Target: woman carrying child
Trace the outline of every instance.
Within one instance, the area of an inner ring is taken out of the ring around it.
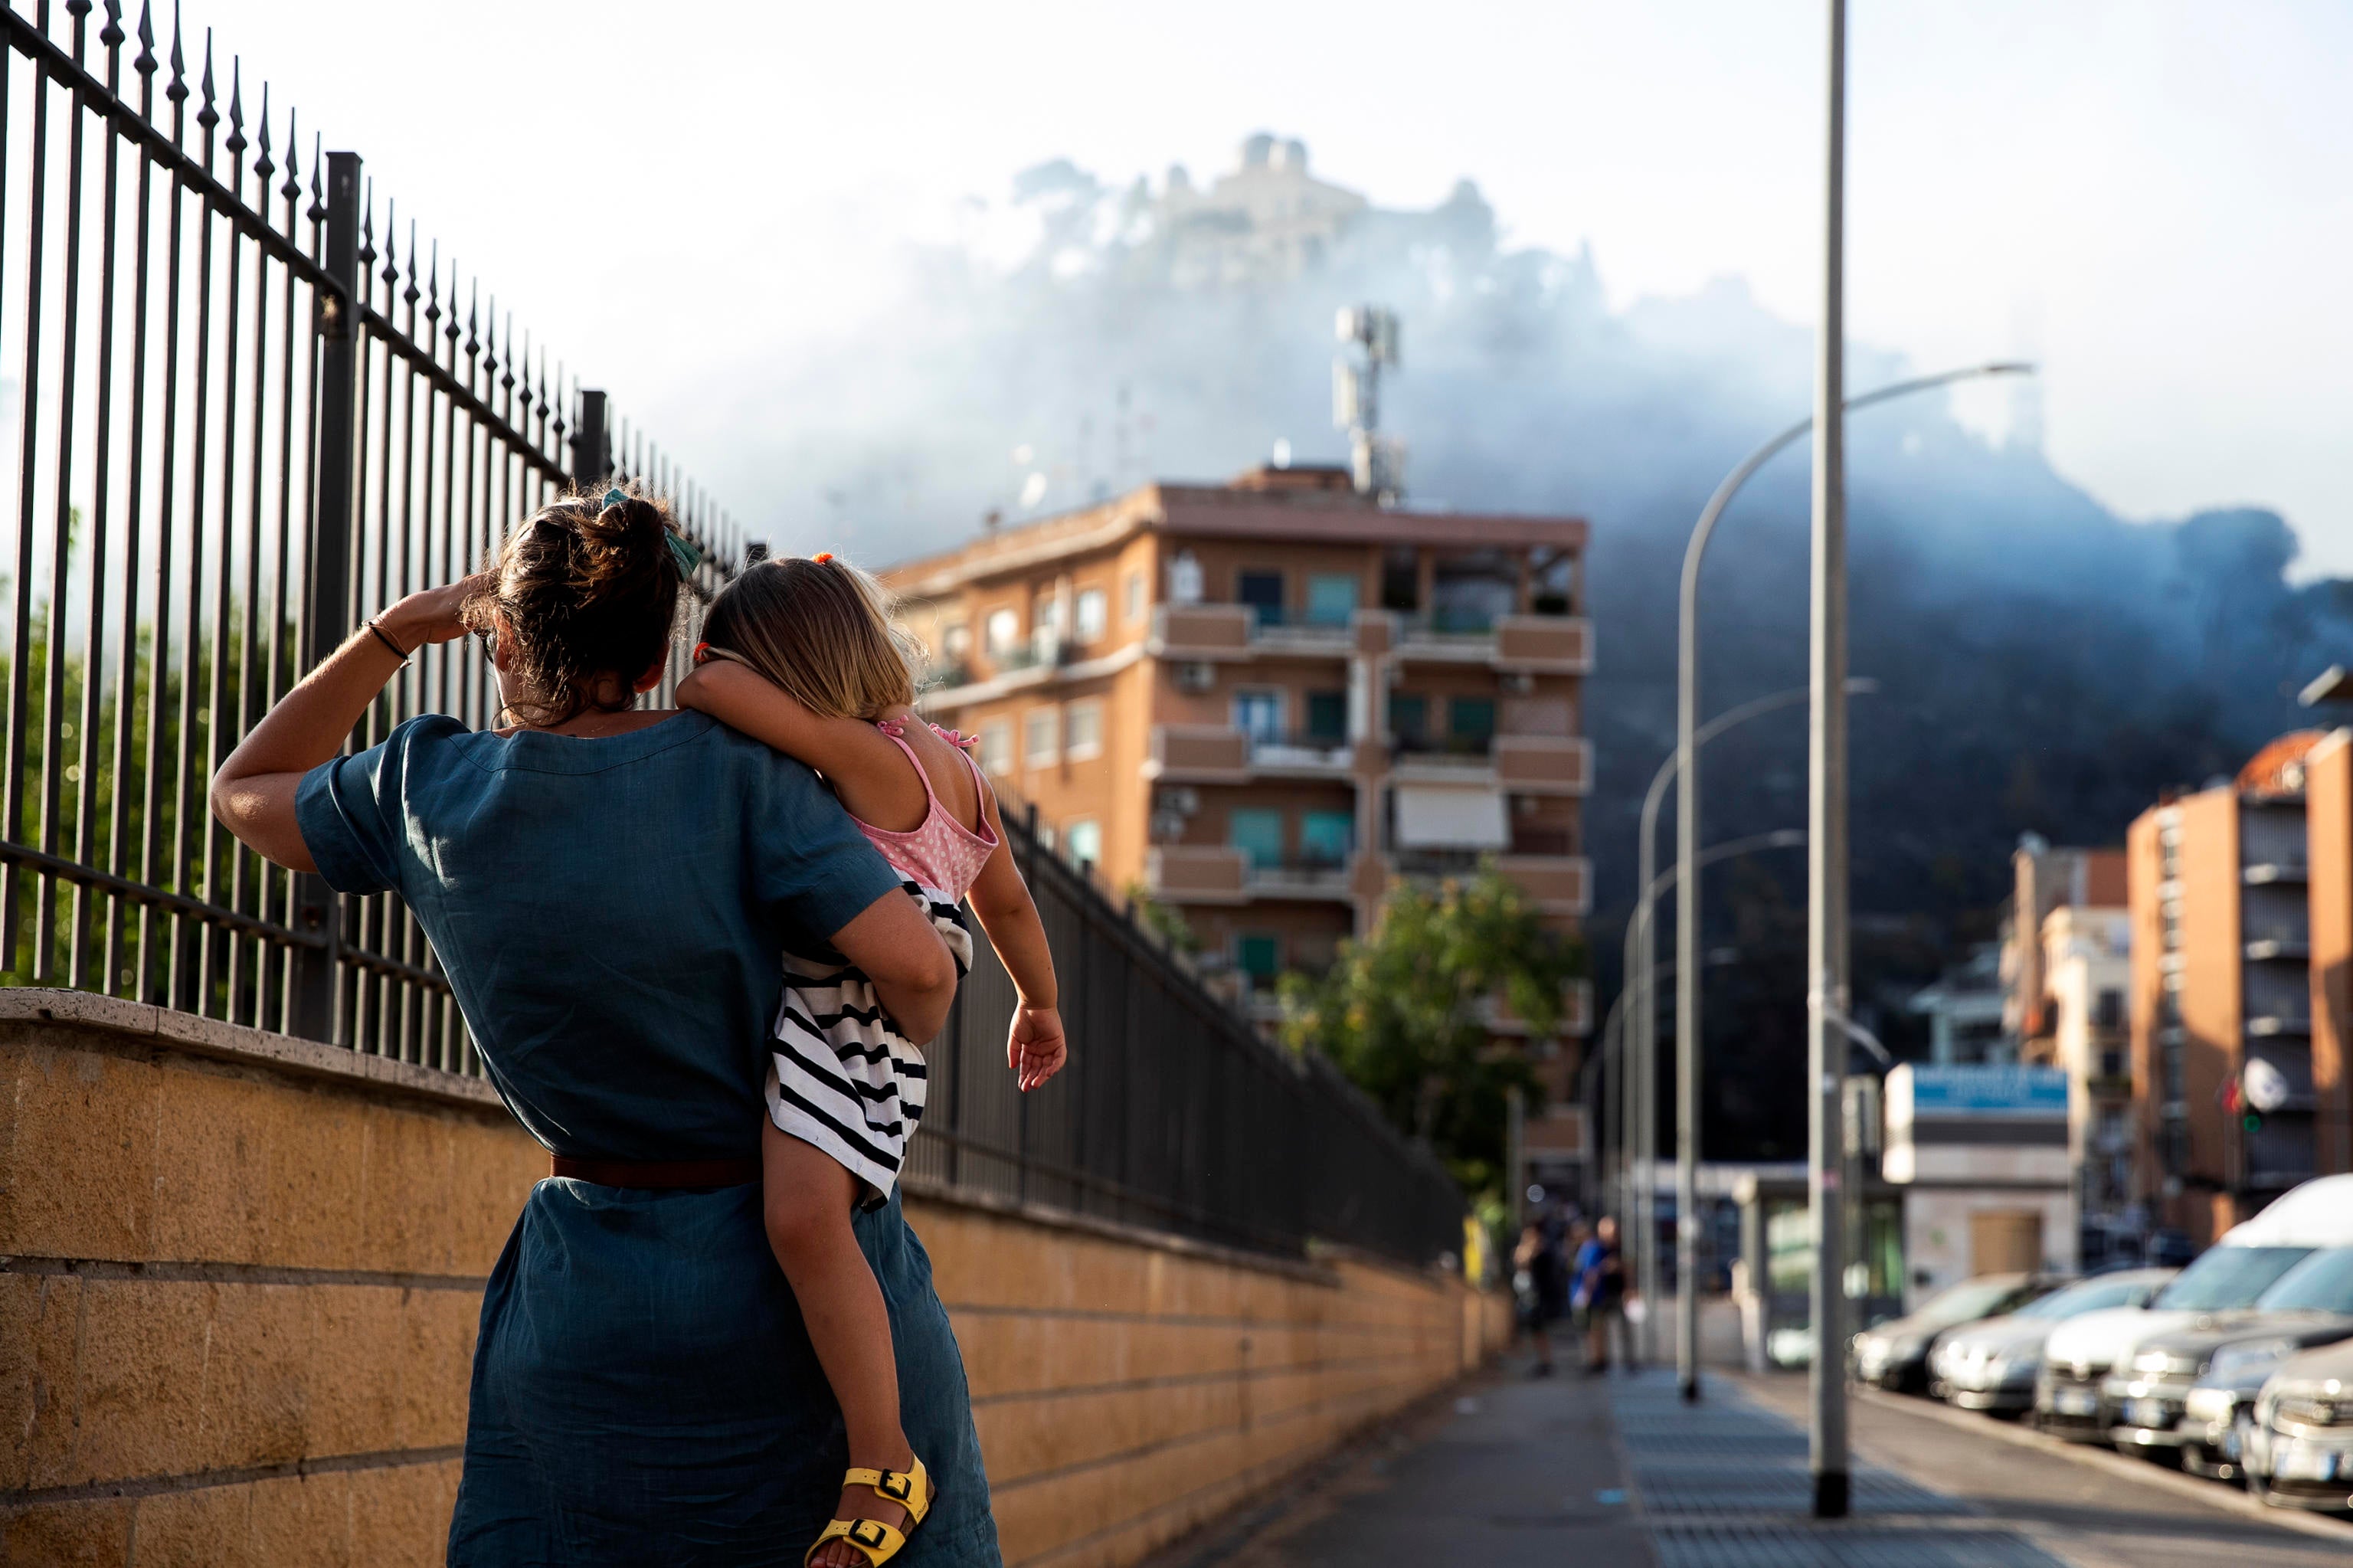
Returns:
[[[915,1455],[936,1489],[923,1520],[895,1561],[903,1567],[991,1568],[1000,1561],[960,1355],[897,1194],[850,1213],[853,1181],[834,1175],[839,1211],[786,1202],[783,1215],[855,1244],[811,1307],[776,1265],[762,1171],[785,951],[855,971],[905,1042],[928,1040],[946,1020],[958,969],[935,922],[903,892],[904,880],[809,768],[702,714],[637,707],[660,680],[694,555],[658,501],[618,493],[554,502],[521,526],[481,577],[406,598],[363,627],[254,726],[213,780],[216,814],[265,857],[357,895],[396,890],[429,936],[493,1085],[555,1164],[530,1193],[485,1292],[448,1561],[464,1568],[627,1568],[681,1563],[779,1567],[801,1562],[843,1504],[871,1520],[886,1511],[871,1490],[842,1486],[854,1463],[908,1496]],[[352,729],[410,653],[471,630],[488,635],[509,723],[480,733],[446,715],[420,715],[358,755],[342,755]],[[845,1429],[842,1405],[863,1400],[878,1344],[895,1393],[899,1452]],[[823,1560],[875,1561],[835,1531]],[[851,1348],[847,1372],[814,1340]]]

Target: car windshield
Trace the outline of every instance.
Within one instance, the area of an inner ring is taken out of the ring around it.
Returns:
[[[2251,1305],[2279,1277],[2311,1252],[2310,1248],[2282,1246],[2215,1246],[2195,1260],[2150,1304],[2158,1309],[2208,1310],[2232,1308]]]
[[[2017,1276],[1998,1276],[1963,1281],[1935,1296],[1910,1315],[1914,1322],[1933,1327],[1957,1324],[1979,1319],[2003,1309],[2023,1294],[2024,1286]]]
[[[2147,1285],[2132,1280],[2086,1280],[2039,1298],[2020,1308],[2016,1315],[2025,1319],[2061,1319],[2093,1310],[2133,1305],[2146,1295]]]
[[[2263,1310],[2309,1310],[2353,1314],[2353,1246],[2324,1250],[2307,1257],[2283,1275],[2254,1304]]]

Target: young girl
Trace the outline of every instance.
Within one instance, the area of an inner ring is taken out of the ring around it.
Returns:
[[[892,625],[884,590],[860,569],[826,556],[755,563],[713,599],[692,673],[680,685],[679,700],[816,768],[930,914],[965,972],[972,947],[955,907],[966,896],[1018,991],[1007,1057],[1024,1092],[1050,1079],[1066,1059],[1053,965],[1037,910],[1006,845],[997,801],[961,739],[913,718],[915,645]],[[871,984],[852,968],[786,956],[786,991],[776,1025],[763,1146],[765,1217],[770,1242],[801,1306],[813,1345],[843,1412],[850,1461],[839,1508],[804,1561],[819,1568],[873,1568],[896,1552],[929,1509],[929,1477],[902,1434],[892,1343],[885,1303],[851,1229],[852,1210],[887,1203],[925,1099],[924,1059],[878,1006]]]

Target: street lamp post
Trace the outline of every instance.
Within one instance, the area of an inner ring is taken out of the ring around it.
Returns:
[[[1635,1004],[1620,1026],[1632,1037],[1627,1061],[1634,1065],[1628,1080],[1643,1086],[1620,1097],[1629,1112],[1622,1127],[1632,1129],[1646,1110],[1653,1118],[1626,1143],[1650,1159],[1655,1145],[1656,1033],[1654,906],[1657,895],[1667,886],[1681,888],[1677,874],[1661,877],[1656,869],[1657,820],[1667,787],[1676,780],[1683,758],[1681,747],[1662,761],[1649,786],[1641,807],[1638,845],[1638,900],[1625,944],[1620,1000],[1631,992]],[[1653,1216],[1654,1183],[1646,1183],[1643,1198],[1624,1204],[1639,1288],[1654,1293],[1658,1287],[1655,1230],[1642,1228]],[[1794,687],[1736,705],[1694,731],[1690,749],[1694,753],[1717,736],[1749,720],[1808,699],[1810,688]],[[1861,679],[1850,683],[1850,690],[1860,694],[1876,690],[1876,682]],[[1695,961],[1679,942],[1678,965]],[[1712,503],[1712,512],[1703,516],[1702,527],[1713,529],[1713,511],[1722,510]],[[1648,1351],[1651,1313],[1645,1313],[1643,1348]],[[1645,1294],[1646,1304],[1655,1307],[1656,1294]],[[1680,1268],[1692,1266],[1678,1253]]]
[[[1810,1291],[1815,1348],[1810,1369],[1810,1458],[1815,1518],[1843,1518],[1849,1511],[1850,1481],[1844,1374],[1843,1234],[1839,1165],[1846,1038],[1839,1023],[1849,1012],[1847,742],[1843,686],[1847,652],[1843,418],[1843,215],[1845,61],[1845,0],[1829,0],[1823,295],[1818,345],[1812,485],[1810,674],[1813,695],[1810,730],[1808,987],[1810,1116],[1809,1176],[1814,1265]]]
[[[1667,781],[1677,780],[1677,864],[1687,865],[1698,842],[1700,789],[1698,749],[1711,735],[1783,701],[1812,694],[1810,686],[1736,707],[1703,726],[1697,721],[1700,678],[1698,599],[1701,567],[1718,522],[1731,501],[1768,461],[1815,428],[1810,416],[1775,434],[1743,459],[1710,495],[1688,539],[1680,583],[1678,641],[1678,738],[1675,752],[1654,778],[1643,809],[1641,846],[1641,886],[1649,886],[1658,808]],[[1696,1266],[1697,1234],[1682,1223],[1694,1199],[1698,1104],[1683,1087],[1696,1083],[1702,1004],[1694,958],[1698,939],[1701,888],[1696,882],[1679,882],[1676,921],[1678,1116],[1677,1120],[1678,1264],[1681,1278]],[[1899,381],[1842,401],[1846,412],[1968,379],[2033,372],[2032,364],[1998,360]],[[1686,1399],[1697,1398],[1697,1299],[1694,1293],[1679,1296],[1677,1338],[1679,1382]],[[1643,1071],[1654,1073],[1655,1008],[1644,1007],[1634,1020]],[[1647,986],[1653,966],[1645,961],[1640,971]]]

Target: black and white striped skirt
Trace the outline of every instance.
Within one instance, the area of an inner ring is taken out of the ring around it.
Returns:
[[[861,1181],[863,1207],[878,1207],[888,1201],[925,1103],[927,1071],[922,1050],[902,1037],[879,1004],[871,981],[853,966],[820,963],[786,953],[786,988],[776,1023],[765,1097],[776,1128],[830,1154]],[[969,971],[974,943],[955,900],[944,892],[908,882],[902,885],[924,907],[955,959],[959,979]]]

